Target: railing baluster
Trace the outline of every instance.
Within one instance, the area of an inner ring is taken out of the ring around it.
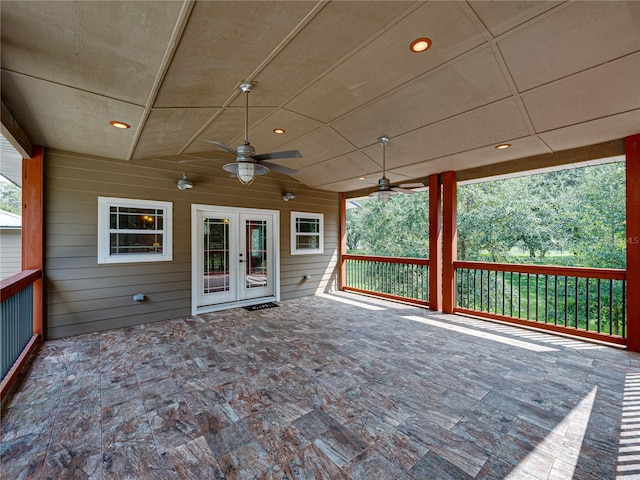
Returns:
[[[538,274],[535,274],[535,322],[539,321],[538,304],[539,306],[539,278]]]
[[[596,331],[600,332],[601,330],[601,281],[598,277],[596,284],[597,288],[597,329]]]
[[[558,277],[556,274],[554,277],[554,324],[557,325],[558,315],[557,316],[558,304]]]
[[[585,308],[585,330],[589,331],[589,289],[590,285],[589,278],[586,278],[586,287]]]
[[[613,281],[611,278],[609,281],[609,334],[611,335],[613,331],[612,326],[613,328]]]
[[[544,275],[545,280],[544,293],[544,322],[548,324],[548,275]]]
[[[529,320],[531,319],[530,306],[531,302],[530,301],[531,296],[530,298],[529,292],[531,280],[529,279],[529,275],[527,272],[527,314],[526,319]]]
[[[565,328],[567,326],[568,308],[568,282],[569,278],[568,276],[564,276],[564,284],[565,288],[564,301],[564,324]]]
[[[627,333],[626,328],[626,283],[628,282],[624,281],[622,283],[622,319],[621,317],[622,323],[622,330],[621,335],[625,337]]]
[[[522,281],[521,283],[522,278],[519,278],[522,276],[519,271],[518,274],[518,318],[522,318],[521,311],[522,313]]]
[[[466,286],[467,290],[466,295],[466,308],[472,309],[471,308],[471,298],[472,286],[471,269],[467,269],[467,279]]]
[[[579,327],[579,323],[578,311],[579,306],[578,285],[578,277],[575,277],[575,322],[574,326],[577,330]]]
[[[502,271],[502,307],[501,312],[504,316],[506,314],[505,309],[505,273],[506,272]]]

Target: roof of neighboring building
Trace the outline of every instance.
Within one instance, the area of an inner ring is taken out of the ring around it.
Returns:
[[[19,215],[2,210],[0,210],[0,229],[21,229],[22,225],[22,217]]]

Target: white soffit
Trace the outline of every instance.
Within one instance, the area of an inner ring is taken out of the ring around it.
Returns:
[[[555,151],[559,151],[600,143],[607,141],[616,140],[621,137],[634,135],[640,133],[640,108],[632,111],[606,117],[542,133],[537,136]],[[614,136],[611,132],[617,132]]]
[[[2,1],[2,68],[58,84],[144,106],[155,82],[158,65],[164,57],[172,31],[182,8],[182,2],[91,2],[87,1],[71,2],[14,2]]]
[[[223,105],[233,92],[232,86],[251,79],[251,75],[258,66],[256,60],[268,57],[314,7],[314,2],[285,1],[281,2],[251,2],[249,7],[244,1],[201,1],[196,2],[181,40],[158,95],[155,106],[169,107],[210,106]],[[264,95],[252,105],[263,105],[266,99]]]
[[[534,0],[518,1],[515,0],[511,1],[476,1],[468,3],[494,37],[498,36],[530,20],[565,2],[562,1],[540,1]]]
[[[304,113],[322,121],[328,122],[377,97],[448,61],[482,43],[483,38],[475,26],[458,5],[453,2],[430,2],[423,5],[356,52],[346,61],[340,64],[287,104],[287,108],[297,112]],[[429,35],[438,40],[429,51],[427,56],[417,56],[409,51],[408,47],[415,36],[416,32],[429,32]]]
[[[30,92],[21,96],[4,98],[5,103],[20,125],[30,125],[32,143],[74,152],[107,157],[126,158],[143,114],[143,107],[53,83],[4,71],[2,71],[2,88],[8,88],[14,91]],[[108,122],[112,120],[122,121],[131,125],[131,129],[115,129]],[[39,112],[34,122],[28,120],[34,111]],[[69,110],[67,105],[74,105],[75,109]],[[91,138],[93,142],[87,142],[87,138]]]
[[[349,154],[300,169],[295,178],[312,187],[361,176],[366,176],[379,170],[379,166],[362,153],[358,152],[354,152]]]
[[[138,142],[133,158],[138,159],[154,156],[166,156],[174,154],[184,146],[184,130],[190,130],[195,134],[202,126],[220,110],[213,108],[184,108],[178,109],[164,108],[162,109],[152,109],[146,122],[145,127]],[[210,149],[205,144],[199,145],[201,150]]]
[[[535,20],[531,24],[497,42],[517,87],[520,92],[551,82],[637,51],[640,45],[640,2],[580,1],[553,12],[550,16]]]
[[[521,96],[534,126],[538,133],[640,108],[640,52],[535,89]]]
[[[462,59],[426,75],[419,80],[374,101],[333,123],[334,128],[351,140],[360,148],[370,145],[375,138],[383,133],[392,137],[404,132],[414,130],[511,96],[510,88],[490,48],[484,48]]]

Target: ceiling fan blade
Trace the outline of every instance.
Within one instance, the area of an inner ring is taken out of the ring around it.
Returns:
[[[239,157],[239,153],[234,149],[220,142],[208,140],[205,139],[204,141],[212,144],[217,146],[222,149]]]
[[[416,182],[412,183],[403,183],[399,185],[398,186],[398,187],[403,188],[422,188],[426,186],[424,183],[420,182]]]
[[[253,156],[252,158],[257,161],[268,160],[280,159],[297,158],[302,158],[302,154],[297,150],[292,150],[288,151],[283,151],[257,155]]]
[[[221,158],[193,158],[189,159],[181,160],[177,163],[189,163],[195,162],[216,161],[223,161],[228,162],[230,158],[225,158],[219,157]]]
[[[280,173],[290,176],[294,176],[297,172],[297,170],[292,169],[265,161],[260,161],[259,163],[267,167],[271,170]]]
[[[417,193],[416,191],[403,188],[399,187],[392,186],[391,189],[392,190],[396,192],[407,194],[413,194]]]

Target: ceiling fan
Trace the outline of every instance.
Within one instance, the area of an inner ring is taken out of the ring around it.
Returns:
[[[379,140],[383,148],[382,161],[383,159],[383,173],[382,178],[378,180],[378,186],[377,191],[373,192],[368,196],[373,197],[377,197],[381,202],[386,203],[392,195],[396,195],[400,193],[411,194],[417,193],[418,192],[397,186],[392,186],[388,178],[386,178],[386,146],[390,141],[389,137],[383,135]]]
[[[266,162],[267,160],[297,158],[303,158],[299,150],[282,151],[263,154],[256,154],[254,148],[250,143],[248,139],[249,111],[249,104],[248,97],[254,85],[251,83],[243,83],[239,85],[240,90],[245,93],[245,114],[244,137],[243,144],[234,149],[220,142],[212,140],[203,140],[237,156],[235,162],[223,165],[224,170],[237,177],[240,182],[245,185],[251,184],[256,176],[263,175],[273,170],[290,176],[296,174],[295,170],[278,165]]]

